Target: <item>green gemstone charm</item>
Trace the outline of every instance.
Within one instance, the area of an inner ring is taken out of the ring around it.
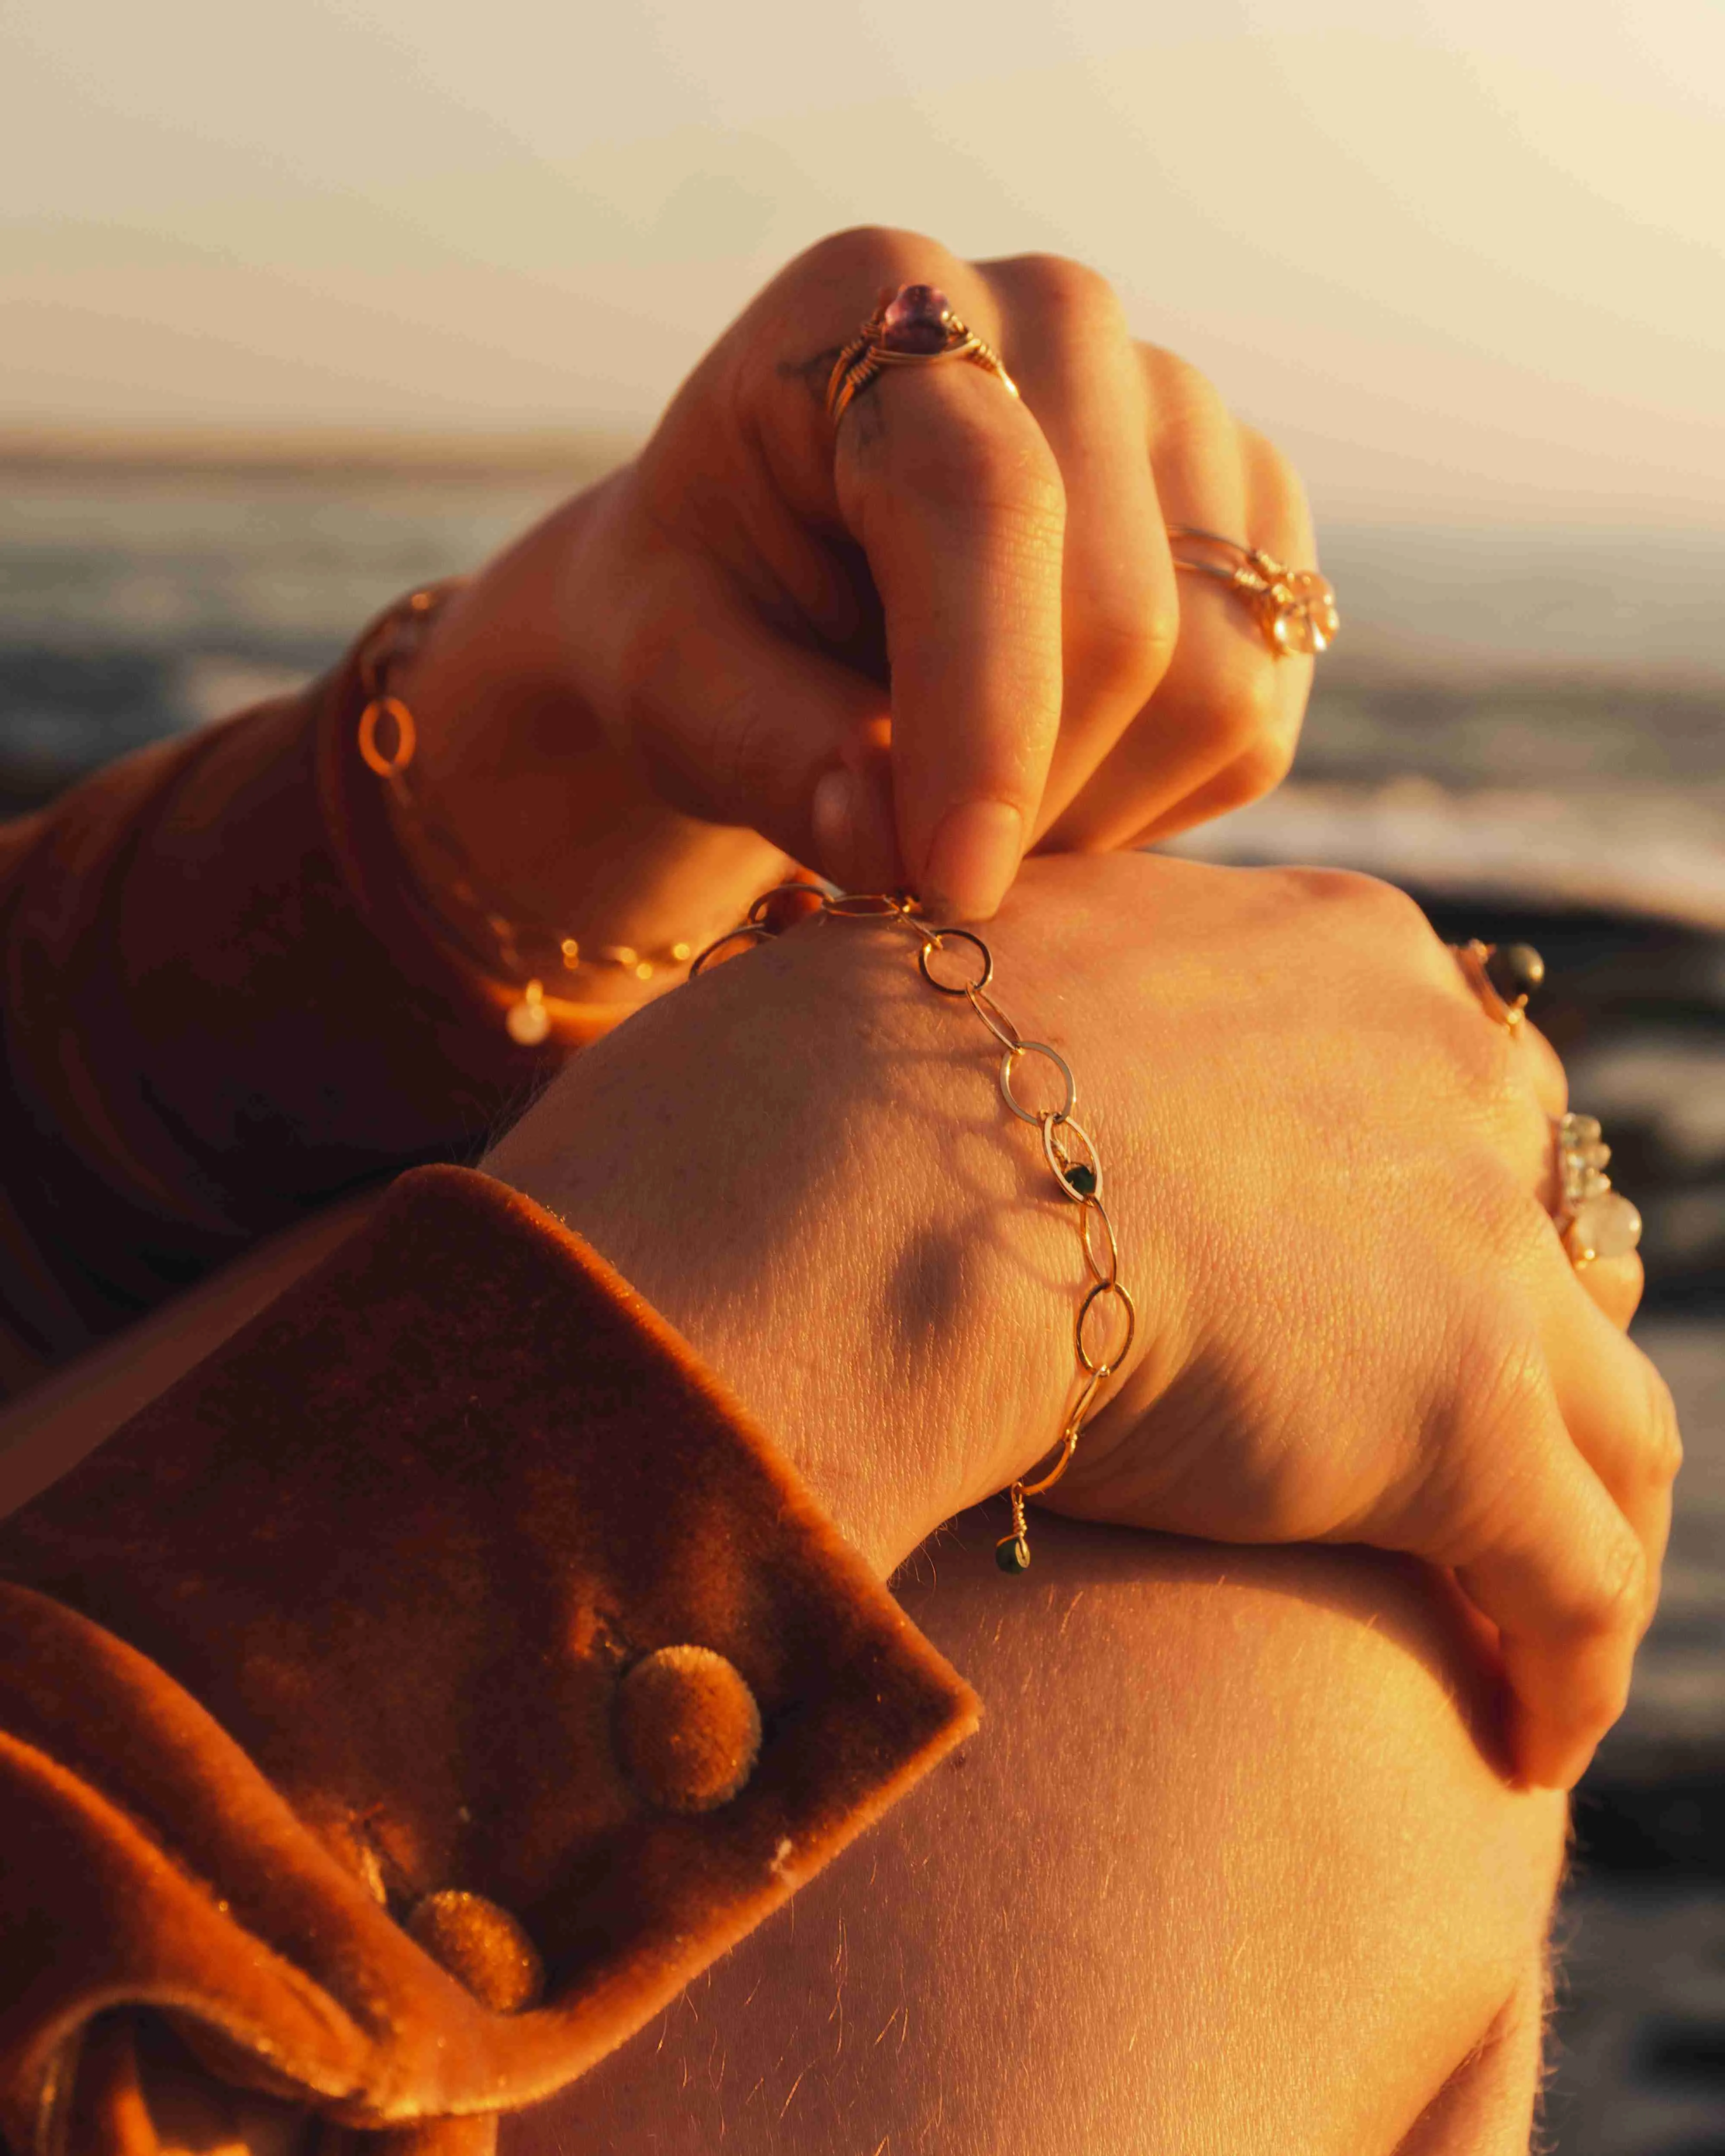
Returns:
[[[1078,1163],[1067,1167],[1064,1172],[1064,1179],[1069,1189],[1081,1199],[1094,1196],[1097,1184],[1096,1169],[1090,1163]]]
[[[998,1568],[1004,1573],[1012,1574],[1022,1573],[1029,1568],[1030,1559],[1027,1543],[1022,1537],[1011,1535],[997,1543],[996,1560]]]

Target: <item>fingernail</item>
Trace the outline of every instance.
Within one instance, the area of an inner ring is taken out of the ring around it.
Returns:
[[[995,913],[1019,866],[1024,836],[1023,819],[1017,809],[999,800],[971,800],[950,810],[938,828],[927,859],[922,895],[925,904],[937,913],[957,920],[987,919]]]
[[[851,874],[856,815],[856,782],[848,770],[834,768],[825,773],[816,783],[811,806],[812,829],[819,869],[835,881],[845,882]]]

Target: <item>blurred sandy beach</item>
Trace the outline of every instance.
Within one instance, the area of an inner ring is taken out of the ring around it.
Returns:
[[[1345,638],[1322,668],[1296,773],[1275,798],[1181,843],[1210,859],[1320,860],[1365,868],[1413,888],[1447,934],[1523,935],[1546,951],[1553,984],[1543,1016],[1570,1062],[1576,1102],[1606,1119],[1623,1182],[1646,1214],[1650,1293],[1641,1333],[1676,1387],[1691,1452],[1663,1613],[1648,1646],[1636,1698],[1581,1800],[1581,1877],[1568,1917],[1569,1981],[1548,2129],[1563,2156],[1704,2156],[1725,2151],[1725,534],[1337,526],[1324,532],[1323,562],[1343,605]],[[619,437],[547,435],[494,438],[297,437],[0,436],[0,808],[22,813],[111,757],[302,680],[332,660],[369,613],[413,582],[466,567],[628,451]]]

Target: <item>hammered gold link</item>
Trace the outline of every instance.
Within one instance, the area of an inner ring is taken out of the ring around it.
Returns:
[[[905,908],[891,894],[839,894],[824,901],[823,911],[829,917],[845,919],[905,917]]]
[[[1112,1223],[1099,1195],[1091,1195],[1081,1199],[1081,1237],[1086,1265],[1098,1286],[1113,1287],[1118,1278],[1118,1245]],[[1106,1271],[1097,1260],[1091,1243],[1091,1226],[1093,1219],[1100,1219],[1106,1238],[1108,1262]]]
[[[1016,1026],[986,990],[973,988],[965,991],[973,1008],[1002,1048],[1010,1051],[1019,1050],[1024,1045]]]
[[[1088,1198],[1101,1196],[1103,1177],[1102,1165],[1095,1142],[1081,1125],[1068,1113],[1061,1116],[1049,1110],[1041,1118],[1043,1148],[1050,1167],[1064,1192],[1076,1202],[1082,1203]],[[1069,1160],[1055,1151],[1054,1134],[1056,1129],[1077,1135],[1090,1156],[1087,1162]],[[1068,1178],[1072,1169],[1088,1168],[1095,1179],[1090,1191],[1075,1186]]]
[[[1045,1160],[1060,1194],[1079,1205],[1080,1242],[1090,1282],[1074,1318],[1072,1338],[1081,1383],[1045,1472],[1016,1478],[1008,1489],[1012,1530],[997,1543],[997,1562],[1004,1572],[1021,1573],[1029,1563],[1026,1500],[1050,1490],[1066,1471],[1106,1380],[1117,1373],[1134,1346],[1137,1320],[1135,1301],[1120,1281],[1117,1230],[1101,1198],[1104,1168],[1092,1136],[1073,1118],[1078,1089],[1070,1065],[1046,1042],[1027,1040],[989,991],[994,968],[993,953],[983,939],[963,927],[930,926],[914,900],[891,892],[834,893],[798,881],[775,886],[753,901],[745,922],[709,946],[692,962],[691,978],[732,943],[768,941],[780,931],[768,917],[774,901],[795,893],[817,896],[820,917],[892,921],[916,939],[918,970],[930,988],[947,997],[964,997],[1001,1051],[997,1082],[1014,1116],[1038,1128]],[[1013,1078],[1021,1061],[1034,1055],[1053,1065],[1065,1086],[1062,1105],[1034,1111],[1022,1106],[1014,1091]],[[1092,1311],[1105,1301],[1117,1303],[1124,1316],[1125,1334],[1118,1347],[1101,1361],[1092,1356],[1086,1331]],[[930,960],[955,942],[968,943],[978,955],[982,970],[975,978],[954,984],[937,978]],[[1097,1250],[1096,1223],[1105,1240],[1106,1265]],[[1085,1158],[1073,1158],[1075,1138]]]
[[[1064,1058],[1048,1044],[1035,1040],[1022,1040],[1015,1049],[1008,1050],[1002,1058],[999,1081],[1001,1092],[1014,1116],[1034,1127],[1042,1122],[1043,1112],[1027,1110],[1019,1102],[1012,1089],[1012,1074],[1020,1057],[1037,1055],[1052,1064],[1062,1076],[1066,1093],[1061,1109],[1054,1112],[1056,1123],[1064,1123],[1070,1117],[1076,1101],[1076,1085],[1072,1071]]]
[[[964,929],[950,927],[928,933],[919,953],[918,964],[923,978],[938,993],[955,997],[985,992],[993,975],[993,962],[991,952],[980,937]],[[935,978],[929,963],[931,954],[944,950],[949,942],[957,940],[970,944],[980,955],[982,971],[977,981],[952,986]]]
[[[1075,1322],[1074,1337],[1078,1361],[1086,1372],[1100,1377],[1112,1374],[1129,1353],[1135,1338],[1137,1316],[1132,1297],[1117,1280],[1096,1283],[1086,1295]],[[1111,1296],[1122,1304],[1126,1313],[1127,1333],[1117,1358],[1097,1362],[1092,1359],[1085,1337],[1086,1322],[1098,1298]]]
[[[1066,1430],[1075,1434],[1081,1434],[1088,1421],[1092,1406],[1106,1380],[1104,1373],[1100,1371],[1090,1373],[1086,1378],[1077,1400],[1067,1419]]]
[[[771,938],[778,932],[762,922],[747,921],[726,932],[701,952],[691,963],[688,978],[693,980],[728,946],[740,942],[750,946]]]
[[[1034,1480],[1022,1481],[1017,1486],[1022,1495],[1028,1497],[1040,1495],[1059,1481],[1070,1465],[1081,1432],[1081,1426],[1076,1427],[1069,1420],[1062,1433],[1055,1464],[1049,1472]]]

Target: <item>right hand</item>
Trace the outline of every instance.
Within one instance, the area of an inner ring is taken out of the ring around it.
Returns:
[[[1545,1209],[1563,1073],[1531,1028],[1515,1040],[1487,1019],[1411,901],[1370,880],[1325,871],[1224,871],[1145,856],[1031,862],[991,931],[999,999],[1024,1029],[1067,1055],[1105,1161],[1125,1281],[1139,1304],[1138,1348],[1050,1502],[1078,1516],[1237,1543],[1369,1543],[1446,1566],[1497,1635],[1512,1702],[1511,1757],[1527,1780],[1568,1787],[1623,1705],[1634,1648],[1651,1609],[1679,1451],[1668,1394],[1573,1272]],[[1073,1394],[1070,1323],[1083,1276],[1073,1209],[1050,1193],[1034,1134],[1005,1114],[988,1036],[968,1009],[926,988],[903,932],[830,921],[800,929],[660,1004],[580,1059],[486,1163],[585,1232],[731,1383],[880,1568],[889,1569],[945,1517],[1026,1471],[1047,1452]]]
[[[1176,575],[1169,525],[1221,530],[1303,565],[1315,545],[1300,481],[1275,446],[1232,418],[1214,387],[1175,355],[1133,341],[1117,299],[1096,272],[1049,256],[971,264],[924,235],[865,228],[820,241],[774,278],[696,367],[636,459],[556,511],[451,598],[415,660],[392,680],[418,719],[418,775],[444,825],[512,916],[564,924],[581,939],[648,947],[717,932],[789,855],[854,888],[916,887],[949,914],[989,915],[1026,850],[1096,851],[1139,844],[1240,806],[1278,783],[1293,753],[1312,673],[1309,660],[1273,657],[1250,607],[1213,579]],[[970,364],[896,369],[870,387],[834,432],[824,405],[832,363],[885,288],[932,279],[1004,357],[1022,397]]]

